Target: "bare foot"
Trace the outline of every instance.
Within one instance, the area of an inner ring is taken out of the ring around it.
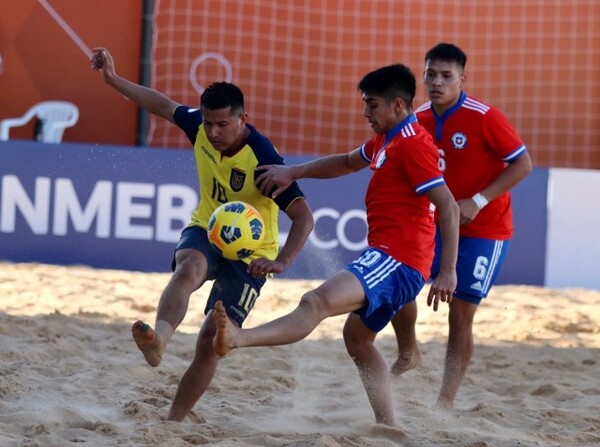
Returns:
[[[403,445],[408,441],[408,437],[406,433],[401,428],[394,425],[378,424],[373,426],[370,431],[372,435],[382,437],[394,441]]]
[[[420,353],[417,349],[416,351],[407,353],[400,354],[395,362],[392,366],[390,371],[393,376],[399,376],[407,371],[420,367],[422,364],[422,358]]]
[[[137,321],[132,324],[132,335],[136,344],[144,356],[149,365],[155,367],[160,365],[164,348],[161,344],[160,335],[152,329],[148,324],[140,320]]]
[[[440,411],[447,412],[451,412],[453,409],[453,402],[451,401],[446,400],[441,397],[438,397],[438,399],[434,407],[435,410]]]
[[[213,346],[216,354],[220,356],[224,356],[230,352],[234,347],[235,332],[240,329],[234,326],[230,321],[228,317],[224,306],[221,301],[216,301],[213,316],[216,327],[216,334],[213,340]]]

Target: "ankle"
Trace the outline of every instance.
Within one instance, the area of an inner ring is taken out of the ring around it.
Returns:
[[[167,344],[174,333],[175,329],[170,323],[165,320],[158,320],[156,323],[155,332],[159,341],[159,345],[163,350]]]

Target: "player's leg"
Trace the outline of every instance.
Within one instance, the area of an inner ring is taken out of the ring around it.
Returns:
[[[211,311],[204,320],[197,339],[193,360],[182,377],[177,389],[176,393],[167,418],[168,420],[181,421],[186,417],[207,389],[216,372],[219,357],[215,353],[212,344],[212,340],[216,331]]]
[[[450,305],[449,318],[449,333],[445,359],[441,390],[437,401],[437,405],[443,408],[452,408],[459,387],[465,374],[473,352],[473,333],[472,329],[474,316],[479,305],[470,303],[459,298],[455,297]]]
[[[182,421],[207,389],[216,372],[219,357],[215,353],[213,346],[213,340],[216,330],[213,315],[213,308],[216,301],[221,300],[226,310],[228,320],[236,327],[241,327],[255,303],[266,280],[264,277],[254,277],[247,273],[247,265],[240,261],[222,261],[218,269],[212,289],[207,301],[204,320],[198,336],[194,357],[190,365],[180,381],[175,397],[168,416],[169,420]]]
[[[422,363],[422,358],[418,346],[416,334],[416,324],[418,313],[418,309],[417,302],[415,301],[406,305],[398,311],[392,320],[392,324],[396,337],[398,348],[398,356],[391,369],[392,374],[398,376],[409,370],[419,367]],[[434,256],[431,268],[431,275],[432,279],[436,277],[439,271],[439,267],[441,254],[441,234],[438,227],[436,227],[436,240]]]
[[[240,347],[285,345],[296,342],[310,334],[323,319],[350,312],[363,306],[365,301],[362,285],[354,275],[347,271],[341,271],[315,289],[304,294],[298,306],[291,312],[279,318],[255,328],[247,329],[236,328],[229,320],[221,303],[217,303],[214,314],[217,327],[217,333],[214,342],[216,352],[220,355],[225,355],[232,349]]]
[[[368,329],[357,314],[351,313],[346,321],[343,332],[346,348],[357,368],[370,403],[374,412],[377,424],[394,425],[394,411],[391,393],[391,382],[388,364],[374,344],[377,333]]]
[[[182,236],[176,250],[173,265],[174,271],[160,298],[157,311],[155,330],[146,323],[139,320],[132,324],[132,335],[136,344],[150,366],[159,366],[166,346],[172,335],[185,316],[188,307],[190,295],[202,285],[207,277],[209,265],[207,258],[211,256],[205,230],[198,227],[188,227],[182,232]]]
[[[482,299],[486,298],[505,260],[510,243],[506,241],[461,237],[459,245],[459,252],[457,264],[458,283],[454,298],[450,305],[448,320],[449,324],[449,334],[441,390],[438,398],[437,405],[444,408],[452,408],[456,395],[466,371],[474,350],[473,335],[473,322],[476,311]]]
[[[422,358],[418,346],[416,334],[417,306],[416,301],[408,304],[398,311],[392,320],[392,324],[396,336],[398,348],[398,356],[391,368],[391,373],[398,376],[409,370],[419,367],[422,363]]]
[[[386,327],[399,308],[414,301],[425,283],[421,273],[377,250],[369,250],[357,261],[347,268],[355,274],[361,283],[365,294],[366,305],[355,311],[348,317],[343,334],[348,353],[356,364],[378,423],[393,425],[394,420],[390,381],[391,379],[389,366],[374,344],[376,334]]]

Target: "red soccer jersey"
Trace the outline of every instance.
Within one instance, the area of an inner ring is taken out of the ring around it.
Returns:
[[[433,137],[440,153],[440,166],[447,184],[456,200],[469,198],[487,187],[505,168],[506,163],[513,160],[526,151],[525,145],[505,116],[497,109],[462,93],[459,102],[439,117],[433,110],[429,101],[416,110],[419,123],[424,126]],[[513,233],[511,201],[510,193],[507,191],[484,207],[470,224],[460,226],[460,232],[462,236],[502,240],[510,239]]]
[[[417,121],[415,115],[411,115],[385,135],[377,135],[361,147],[361,155],[368,161],[373,172],[366,194],[366,202],[369,246],[380,249],[397,260],[421,272],[424,278],[428,280],[434,252],[434,239],[435,229],[431,202],[421,193],[445,183],[438,166],[438,153],[430,135]]]

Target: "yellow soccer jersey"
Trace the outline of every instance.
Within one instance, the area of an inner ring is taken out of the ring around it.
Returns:
[[[253,126],[246,124],[250,131],[245,146],[232,157],[224,157],[212,145],[207,138],[202,121],[202,117],[199,109],[193,109],[186,106],[178,106],[174,112],[175,123],[184,131],[194,146],[194,152],[200,188],[200,200],[189,225],[195,225],[206,229],[208,221],[213,211],[221,204],[232,201],[242,201],[250,204],[258,210],[265,223],[265,235],[263,244],[260,249],[255,251],[251,257],[244,259],[248,263],[253,259],[260,257],[275,259],[278,252],[278,209],[286,210],[293,201],[304,196],[296,182],[274,200],[262,194],[254,184],[256,166],[274,164],[283,164],[283,159],[268,138],[259,133]]]

